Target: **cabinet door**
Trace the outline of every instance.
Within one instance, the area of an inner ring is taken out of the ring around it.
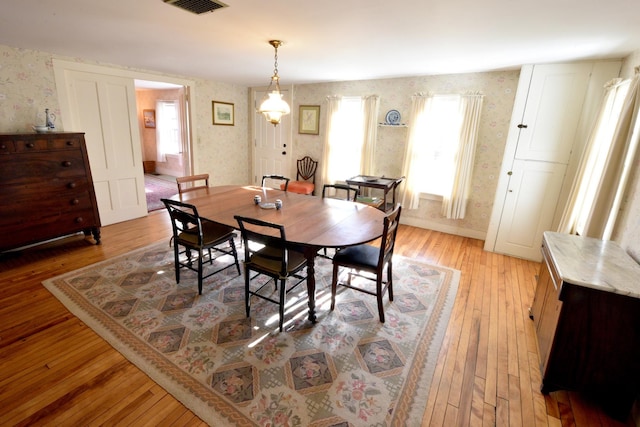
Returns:
[[[516,158],[523,159],[554,162],[567,164],[578,126],[593,64],[589,63],[579,63],[577,64],[560,64],[536,65],[531,79],[525,108],[519,128]]]
[[[566,165],[555,163],[534,161],[516,160],[513,165],[494,251],[532,260],[539,260],[543,232],[550,229],[563,182]]]
[[[540,358],[540,366],[543,379],[544,378],[550,353],[554,340],[559,317],[562,306],[562,302],[558,298],[558,294],[556,285],[549,271],[549,265],[544,258],[540,271],[536,293],[536,300],[532,308],[532,312],[536,328]],[[538,301],[539,296],[543,297]]]

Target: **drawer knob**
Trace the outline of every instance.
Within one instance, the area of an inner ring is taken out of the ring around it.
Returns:
[[[79,199],[75,198],[71,200],[70,203],[72,205],[78,205],[79,203]]]
[[[35,146],[35,144],[31,142],[30,142],[26,144],[26,147],[29,148],[34,148]]]
[[[64,161],[62,164],[63,167],[69,167],[71,166],[71,162],[69,161]]]
[[[71,182],[68,185],[67,184],[68,188],[72,189],[76,188],[77,184],[75,182]]]
[[[69,146],[73,146],[74,145],[74,141],[73,140],[69,140],[65,143]]]
[[[77,217],[75,220],[76,223],[81,223],[85,220],[81,217]]]

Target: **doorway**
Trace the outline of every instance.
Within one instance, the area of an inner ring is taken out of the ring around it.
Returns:
[[[159,82],[184,87],[184,136],[183,143],[186,150],[184,166],[190,168],[193,157],[191,139],[197,139],[196,130],[190,128],[188,117],[197,112],[188,101],[190,96],[195,96],[195,81],[174,78],[136,71],[53,59],[53,68],[60,99],[60,107],[66,128],[85,132],[89,159],[98,201],[99,214],[103,226],[144,216],[148,214],[144,192],[144,175],[140,134],[142,112],[137,110],[134,81]]]
[[[190,174],[191,167],[188,122],[186,115],[188,109],[186,92],[189,88],[179,85],[155,81],[135,80],[136,100],[140,127],[146,199],[148,212],[164,208],[160,198],[173,196],[176,191],[176,185],[175,178]]]

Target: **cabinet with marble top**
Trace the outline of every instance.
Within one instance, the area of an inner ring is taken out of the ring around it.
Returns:
[[[530,312],[535,326],[539,350],[542,379],[541,389],[543,393],[559,390],[569,390],[590,392],[607,397],[606,403],[614,416],[624,418],[629,411],[634,399],[640,391],[640,267],[617,243],[555,232],[544,232],[542,250],[543,257],[533,303]]]

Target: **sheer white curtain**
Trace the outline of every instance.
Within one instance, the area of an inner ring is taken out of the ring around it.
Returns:
[[[408,121],[410,124],[405,151],[403,166],[403,174],[406,178],[402,201],[403,207],[409,209],[417,209],[419,204],[420,188],[420,183],[424,181],[424,166],[421,166],[421,157],[422,149],[420,143],[425,140],[428,129],[428,122],[422,118],[427,117],[429,111],[433,105],[433,96],[429,94],[417,94],[412,97],[412,103]]]
[[[364,140],[362,154],[362,159],[360,172],[364,175],[374,175],[375,158],[375,154],[377,137],[378,121],[377,122],[380,101],[379,96],[375,95],[365,97],[363,104],[364,128]]]
[[[588,220],[591,214],[598,187],[602,178],[605,165],[616,127],[629,86],[630,80],[614,79],[605,85],[604,96],[590,134],[584,149],[566,206],[558,228],[559,232],[574,234],[584,234],[584,230],[588,225]]]
[[[639,75],[637,71],[631,81],[614,134],[612,143],[606,160],[602,178],[598,187],[594,201],[593,208],[584,230],[584,235],[607,240],[611,237],[637,148],[640,134],[640,121],[638,117],[640,104]]]
[[[320,178],[322,184],[330,184],[347,179],[352,176],[372,170],[374,161],[375,145],[377,133],[377,119],[379,107],[379,96],[359,97],[352,97],[330,96],[327,100],[327,129],[323,153]]]
[[[460,135],[454,157],[450,177],[443,177],[449,185],[443,194],[442,215],[449,219],[460,219],[464,218],[470,191],[481,113],[483,102],[483,95],[479,93],[468,93],[460,97]]]
[[[335,183],[332,171],[329,166],[332,156],[332,141],[338,138],[338,125],[339,119],[338,115],[340,108],[341,96],[329,96],[327,99],[327,120],[324,145],[321,167],[320,181],[322,185]]]

